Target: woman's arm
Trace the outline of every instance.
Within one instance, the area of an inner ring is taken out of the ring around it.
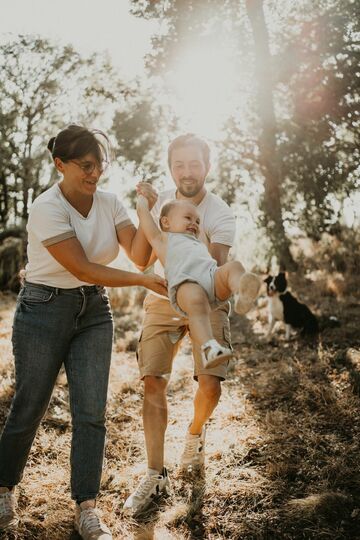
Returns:
[[[140,222],[138,229],[133,226],[125,227],[117,231],[117,235],[119,243],[124,249],[128,257],[140,270],[144,270],[148,266],[152,265],[154,258],[152,255],[152,247],[149,243]],[[158,196],[152,185],[146,182],[139,182],[136,187],[137,191],[146,197],[150,210],[156,203]]]
[[[137,230],[132,224],[116,231],[119,244],[123,247],[129,259],[141,270],[145,269],[149,264],[152,253],[152,247],[149,243],[140,224]]]
[[[165,286],[165,280],[159,276],[152,274],[139,274],[109,267],[89,261],[80,243],[77,238],[73,237],[47,247],[51,255],[68,271],[81,281],[107,286],[116,287],[132,286],[135,285],[143,286],[163,295],[167,295],[167,290]]]

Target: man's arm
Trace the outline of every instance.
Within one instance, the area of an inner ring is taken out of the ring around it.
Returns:
[[[218,243],[211,243],[209,246],[209,250],[210,254],[217,262],[218,266],[221,266],[227,262],[230,246]]]
[[[152,250],[151,254],[145,265],[136,265],[137,268],[142,272],[143,272],[154,264],[158,258],[158,257],[154,250]]]

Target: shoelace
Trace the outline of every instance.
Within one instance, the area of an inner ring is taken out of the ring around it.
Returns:
[[[194,438],[190,438],[186,440],[186,442],[184,450],[184,457],[187,458],[191,458],[198,453],[198,449],[199,439],[198,437]]]
[[[80,520],[81,528],[84,527],[91,533],[97,532],[101,532],[102,531],[100,518],[95,509],[89,509],[83,510],[80,515]]]
[[[4,494],[0,494],[0,512],[4,514],[11,513],[9,512],[14,512],[15,506],[15,504],[13,498],[10,493],[6,493]]]
[[[155,476],[147,476],[142,479],[136,490],[134,494],[134,497],[139,498],[141,498],[147,495],[149,489],[154,486],[154,482],[155,478],[158,482],[159,478],[157,475],[153,475]]]

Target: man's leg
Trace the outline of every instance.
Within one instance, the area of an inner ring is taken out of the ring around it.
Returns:
[[[163,492],[167,492],[170,486],[166,468],[164,466],[164,450],[165,434],[167,426],[167,410],[166,389],[172,366],[172,361],[177,351],[180,340],[186,332],[185,320],[174,312],[167,300],[150,295],[145,300],[144,305],[145,315],[143,323],[143,330],[138,345],[137,354],[140,376],[144,382],[143,420],[148,466],[147,474],[140,481],[134,492],[126,500],[123,508],[125,512],[133,515],[140,513],[148,507],[154,498]]]
[[[148,464],[148,468],[159,472],[160,474],[164,466],[164,451],[165,433],[167,426],[168,419],[166,394],[167,382],[166,378],[151,376],[144,376],[144,383],[143,421]]]
[[[204,466],[205,458],[205,424],[210,417],[213,411],[217,405],[221,394],[221,379],[213,375],[198,375],[198,381],[199,385],[194,400],[194,415],[189,427],[186,437],[184,450],[181,459],[181,467],[183,471],[191,472]]]
[[[194,416],[189,428],[189,433],[193,435],[197,435],[201,434],[202,429],[216,407],[219,401],[221,394],[221,383],[219,377],[211,375],[198,375],[198,387],[194,399]]]
[[[158,376],[146,375],[144,379],[143,425],[146,447],[148,468],[147,473],[140,481],[136,489],[126,500],[123,507],[124,512],[133,515],[139,514],[148,508],[154,499],[163,493],[168,492],[170,485],[166,468],[164,466],[164,452],[165,434],[167,426],[167,403],[166,396],[167,378]]]
[[[205,458],[205,425],[216,407],[219,401],[221,393],[221,381],[225,379],[227,370],[228,360],[212,368],[206,368],[203,366],[200,347],[193,343],[193,350],[195,365],[195,378],[199,384],[194,400],[194,413],[186,436],[184,449],[181,460],[181,468],[186,471],[191,471],[195,468],[203,467]],[[215,339],[222,345],[231,349],[230,328],[228,316],[228,306],[225,305],[211,312],[210,321]]]

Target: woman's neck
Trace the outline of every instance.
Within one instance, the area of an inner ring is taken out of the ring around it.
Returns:
[[[79,213],[85,217],[87,217],[91,209],[93,202],[93,195],[83,194],[73,190],[62,180],[59,184],[59,187],[63,195],[66,199]]]

